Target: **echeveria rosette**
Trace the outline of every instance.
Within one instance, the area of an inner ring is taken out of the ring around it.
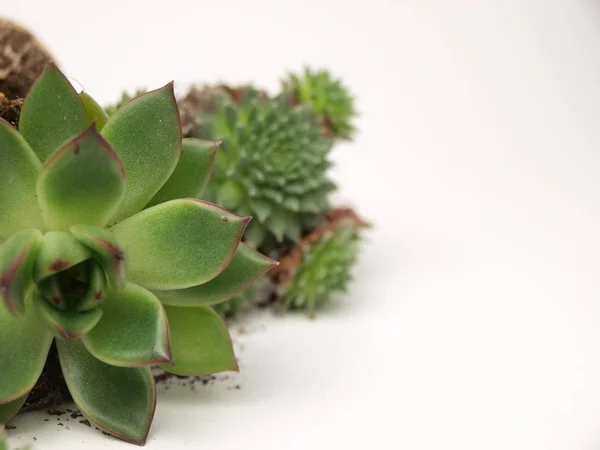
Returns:
[[[327,302],[337,293],[346,292],[349,283],[352,279],[352,269],[357,260],[358,251],[361,240],[361,230],[369,225],[363,221],[350,209],[336,209],[327,214],[323,223],[309,234],[294,248],[287,254],[281,258],[281,265],[271,274],[278,287],[277,295],[283,311],[292,308],[305,310],[313,318],[318,307]]]
[[[299,103],[311,105],[329,135],[339,139],[351,139],[355,131],[352,121],[356,115],[353,96],[340,80],[333,78],[327,70],[313,70],[306,68],[303,74],[290,74],[283,82],[283,90],[292,94]]]
[[[234,100],[229,93],[216,96],[216,112],[200,117],[197,133],[201,138],[222,140],[221,150],[217,153],[213,177],[207,188],[206,197],[242,215],[252,215],[254,219],[244,237],[250,245],[268,251],[286,240],[297,243],[304,229],[312,225],[316,217],[328,208],[328,194],[335,187],[325,174],[330,166],[328,158],[331,141],[324,136],[309,107],[293,105],[290,98],[286,95],[267,100],[258,91],[248,88]]]
[[[276,263],[239,242],[250,218],[237,215],[199,198],[211,172],[217,143],[182,139],[178,112],[171,84],[131,100],[110,118],[88,94],[77,94],[61,72],[50,64],[25,99],[19,122],[19,131],[0,119],[0,242],[0,367],[0,424],[16,414],[40,375],[51,345],[55,341],[63,374],[72,397],[84,415],[102,429],[125,440],[143,445],[153,418],[157,390],[149,366],[157,364],[174,373],[200,375],[238,368],[226,327],[210,306],[235,296]]]

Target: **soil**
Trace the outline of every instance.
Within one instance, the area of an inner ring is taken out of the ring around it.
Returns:
[[[23,28],[8,19],[0,19],[0,91],[9,99],[24,98],[29,90],[51,59],[50,53],[33,35]]]

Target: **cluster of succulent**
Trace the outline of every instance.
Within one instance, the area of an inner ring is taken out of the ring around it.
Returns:
[[[0,243],[0,424],[17,414],[41,374],[52,346],[56,347],[62,372],[74,402],[89,420],[108,433],[138,445],[145,442],[155,410],[156,388],[150,365],[178,375],[202,375],[238,369],[227,327],[211,307],[238,294],[277,263],[240,241],[250,219],[200,199],[211,174],[218,142],[182,138],[180,120],[172,83],[128,101],[111,117],[86,93],[78,94],[56,66],[49,64],[24,100],[17,128],[0,119]]]
[[[312,315],[317,307],[333,293],[344,289],[356,258],[359,228],[341,226],[330,235],[320,235],[318,240],[308,239],[331,214],[330,194],[337,188],[328,175],[331,149],[337,140],[350,138],[354,129],[352,122],[355,112],[353,98],[345,87],[327,72],[307,70],[301,75],[291,74],[282,84],[281,92],[272,97],[252,86],[228,87],[223,85],[201,88],[194,87],[179,103],[188,136],[222,141],[221,150],[216,157],[213,177],[207,187],[205,197],[243,215],[251,215],[255,218],[244,237],[246,243],[276,258],[296,263],[297,267],[288,267],[285,285],[280,277],[274,277],[275,304],[305,309]],[[257,297],[254,291],[244,293],[218,307],[222,315],[233,315],[249,300]]]

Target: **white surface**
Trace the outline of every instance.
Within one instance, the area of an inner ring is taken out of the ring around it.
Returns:
[[[327,66],[344,78],[359,96],[361,132],[355,143],[338,148],[336,176],[346,197],[376,224],[363,255],[351,296],[313,322],[297,316],[266,322],[265,330],[244,335],[240,377],[193,393],[187,388],[174,388],[162,394],[147,449],[230,449],[293,450],[345,448],[499,450],[563,450],[596,449],[600,443],[600,257],[600,179],[600,4],[592,0],[478,0],[264,1],[51,1],[2,0],[1,11],[33,27],[59,57],[65,70],[102,101],[116,99],[121,88],[157,87],[168,81],[253,81],[273,89],[282,73],[306,63]],[[35,450],[133,448],[74,423],[66,430],[41,416],[19,420],[11,442],[21,444],[36,436]],[[227,390],[236,381],[242,389]]]

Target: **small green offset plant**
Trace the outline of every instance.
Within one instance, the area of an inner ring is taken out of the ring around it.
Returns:
[[[354,99],[347,88],[338,79],[334,79],[328,71],[324,70],[314,71],[307,67],[302,75],[291,73],[282,83],[284,92],[292,93],[298,103],[311,105],[329,135],[337,139],[351,139],[355,131],[352,121],[356,115],[354,104]]]
[[[332,141],[324,136],[309,107],[291,104],[291,99],[287,94],[266,100],[257,90],[246,88],[237,100],[224,92],[216,97],[216,112],[200,117],[196,136],[206,139],[222,140],[222,150],[217,154],[213,177],[207,188],[207,198],[243,215],[248,214],[256,218],[249,226],[244,240],[253,247],[269,251],[286,240],[295,242],[299,240],[304,230],[311,227],[318,216],[328,208],[328,194],[336,187],[325,174],[330,166],[328,156]]]
[[[293,249],[286,255],[282,257],[280,266],[271,275],[277,280],[279,303],[283,311],[293,308],[306,310],[310,316],[314,317],[317,308],[330,300],[335,294],[346,292],[349,283],[352,279],[352,268],[356,262],[361,238],[361,230],[369,225],[350,210],[344,209],[332,210],[321,225],[308,235]]]
[[[140,445],[145,442],[155,410],[156,388],[149,366],[155,365],[178,375],[200,375],[238,369],[228,330],[210,306],[233,297],[277,263],[239,242],[250,219],[199,199],[211,174],[217,143],[183,138],[172,83],[131,100],[110,118],[88,94],[78,94],[54,64],[47,67],[24,101],[17,129],[0,119],[0,243],[0,423],[5,423],[18,412],[41,374],[51,345],[56,345],[64,378],[75,403],[89,420],[110,434]]]

